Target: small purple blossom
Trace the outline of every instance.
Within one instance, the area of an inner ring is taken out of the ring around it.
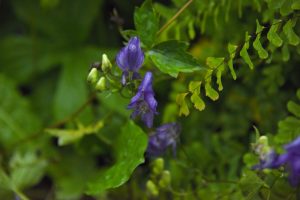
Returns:
[[[146,73],[138,89],[138,90],[137,94],[133,97],[132,98],[130,104],[128,105],[128,109],[133,109],[133,113],[131,114],[131,118],[135,118],[138,116],[140,116],[142,120],[146,125],[150,129],[153,125],[154,114],[158,114],[156,110],[157,106],[157,102],[154,97],[154,93],[152,87],[152,73],[150,72],[146,72]]]
[[[147,149],[147,153],[152,156],[158,156],[164,153],[169,146],[171,146],[173,151],[174,156],[176,153],[176,143],[181,129],[179,125],[176,123],[169,123],[161,126],[157,128],[154,134],[149,137],[148,147]]]
[[[144,61],[144,54],[140,46],[140,41],[138,37],[132,37],[129,41],[127,45],[120,50],[116,57],[116,62],[120,69],[123,71],[122,76],[122,84],[125,85],[126,83],[126,79],[131,76],[129,76],[129,72],[133,73],[132,78],[133,79],[139,78],[140,76],[138,72]]]
[[[283,154],[279,155],[277,154],[273,151],[271,151],[265,159],[260,161],[259,167],[253,167],[262,169],[267,168],[277,168],[284,165],[289,172],[289,181],[292,186],[297,186],[300,182],[300,137],[299,137],[295,139],[295,140],[288,144],[283,147],[287,151]]]

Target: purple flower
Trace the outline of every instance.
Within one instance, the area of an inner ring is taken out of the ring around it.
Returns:
[[[296,186],[299,184],[300,180],[300,137],[299,137],[290,143],[284,146],[284,148],[286,151],[284,154],[278,155],[273,151],[271,151],[263,161],[262,159],[259,165],[258,166],[260,167],[253,167],[262,169],[267,168],[277,168],[284,165],[289,172],[289,182],[290,182],[292,186]]]
[[[142,120],[146,125],[148,128],[152,128],[153,122],[154,114],[158,114],[156,110],[157,106],[157,102],[154,97],[154,93],[152,87],[152,73],[147,71],[138,89],[138,91],[136,95],[132,98],[130,104],[128,105],[128,109],[133,109],[133,113],[131,114],[131,118],[135,118],[138,116],[140,116]]]
[[[289,182],[290,182],[292,186],[296,186],[299,184],[300,180],[300,137],[299,137],[290,143],[284,146],[284,148],[286,151],[287,152],[281,155],[280,155],[277,161],[277,164],[280,165],[286,165],[286,168],[289,172]]]
[[[122,84],[125,85],[126,83],[126,78],[127,80],[130,76],[129,72],[133,73],[132,78],[133,79],[139,78],[140,77],[138,73],[139,68],[140,68],[143,63],[144,59],[144,54],[140,46],[140,41],[138,37],[132,37],[129,41],[127,45],[121,49],[117,55],[116,60],[116,62],[120,69],[123,71],[122,76]]]
[[[147,153],[150,155],[154,156],[158,156],[164,153],[169,146],[171,146],[173,151],[174,156],[176,153],[176,142],[180,132],[180,126],[176,123],[169,123],[161,126],[157,128],[154,134],[149,137],[149,140],[147,149]]]

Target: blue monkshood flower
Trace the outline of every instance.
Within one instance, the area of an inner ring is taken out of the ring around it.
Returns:
[[[122,71],[122,79],[121,81],[124,86],[126,83],[126,79],[128,79],[130,71],[132,74],[133,72],[132,79],[136,79],[140,77],[138,71],[142,65],[144,61],[144,54],[140,46],[140,41],[138,37],[132,37],[129,41],[127,45],[120,50],[116,57],[116,62],[119,67]]]
[[[166,151],[167,148],[171,146],[173,151],[174,157],[176,153],[176,143],[180,133],[181,129],[180,125],[176,123],[169,123],[161,126],[156,129],[155,133],[150,136],[147,149],[147,153],[151,156],[158,156],[162,154]]]
[[[272,151],[266,158],[266,159],[259,164],[259,168],[263,169],[266,168],[277,168],[284,165],[289,173],[289,181],[292,186],[297,186],[300,182],[300,137],[299,137],[290,143],[284,146],[284,148],[286,151],[284,154],[278,155]]]
[[[133,97],[132,98],[130,104],[128,105],[128,109],[133,109],[133,113],[131,114],[131,118],[135,118],[138,116],[140,116],[142,120],[146,125],[149,128],[151,128],[153,124],[154,114],[158,114],[156,110],[157,106],[157,102],[155,98],[154,97],[154,93],[152,87],[152,73],[150,72],[146,72],[146,73],[138,89],[138,90],[137,94]]]

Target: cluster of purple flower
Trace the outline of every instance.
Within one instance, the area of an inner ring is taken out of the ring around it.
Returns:
[[[295,140],[288,144],[284,146],[284,148],[286,152],[280,155],[274,152],[274,150],[270,150],[263,159],[260,160],[260,164],[254,166],[254,169],[260,169],[269,168],[273,169],[278,168],[284,165],[289,173],[289,181],[292,186],[297,186],[300,182],[300,137],[299,137],[295,139]]]
[[[153,124],[154,116],[158,114],[157,109],[157,102],[154,96],[154,92],[152,86],[153,77],[152,72],[147,71],[144,76],[136,94],[131,100],[127,108],[133,110],[131,118],[135,119],[138,115],[148,128],[152,128]],[[122,71],[122,76],[121,81],[122,85],[126,85],[127,81],[138,79],[141,77],[138,71],[141,67],[144,61],[144,54],[141,48],[140,41],[138,37],[132,37],[129,41],[127,45],[121,49],[116,58],[116,62],[118,66]],[[178,136],[180,128],[176,123],[169,123],[171,124],[166,124],[156,129],[156,132],[150,136],[148,146],[147,152],[151,155],[159,155],[165,151],[169,146],[173,146],[173,152],[175,152],[176,144],[176,140]]]

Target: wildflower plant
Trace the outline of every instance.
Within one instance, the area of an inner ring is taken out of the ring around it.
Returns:
[[[145,0],[139,5],[132,5],[132,1],[114,1],[94,0],[88,1],[78,0],[32,1],[12,0],[0,4],[1,9],[9,12],[0,12],[5,23],[1,23],[0,46],[0,153],[0,199],[34,200],[39,199],[163,199],[241,199],[256,200],[299,199],[300,175],[300,108],[299,55],[300,49],[299,0],[238,1],[226,0],[173,0],[169,1]],[[105,15],[109,7],[113,7],[109,17]],[[266,134],[261,136],[258,130]]]

